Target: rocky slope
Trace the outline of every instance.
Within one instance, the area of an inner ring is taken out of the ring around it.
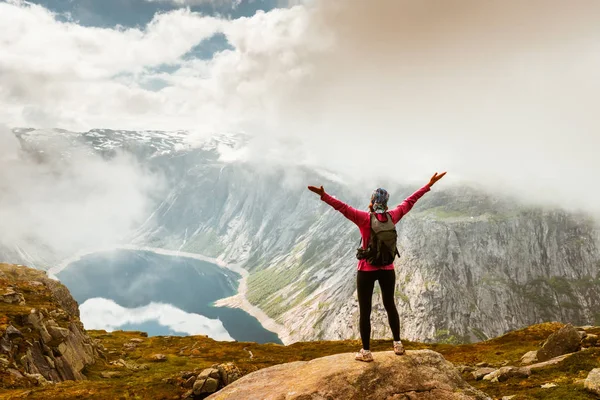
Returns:
[[[149,133],[97,130],[67,136],[109,157],[117,148],[131,151],[150,168],[163,173],[169,183],[150,219],[126,239],[133,244],[199,253],[240,264],[248,270],[248,299],[282,326],[284,341],[357,338],[358,317],[354,278],[355,265],[354,252],[359,237],[356,228],[305,190],[306,183],[321,183],[333,194],[359,208],[365,206],[371,187],[358,192],[325,172],[295,168],[267,170],[237,161],[224,162],[220,157],[223,148],[234,149],[244,144],[244,137],[228,136],[214,139],[197,148],[186,148],[182,133]],[[449,342],[473,342],[536,323],[553,320],[581,324],[600,323],[599,305],[600,299],[600,229],[589,216],[570,214],[560,210],[527,207],[509,198],[494,198],[471,188],[446,188],[440,185],[422,199],[399,226],[399,244],[401,256],[397,261],[397,300],[402,322],[402,336],[408,339]],[[374,337],[390,337],[382,304],[377,300],[374,305]],[[418,187],[390,185],[392,201],[401,201]],[[38,254],[34,249],[14,248],[5,244],[0,252],[13,259],[23,254]],[[18,134],[31,151],[35,151],[36,132],[23,131]]]
[[[0,264],[0,381],[3,387],[25,386],[70,380],[82,380],[86,378],[83,372],[85,367],[94,363],[102,352],[85,332],[79,318],[79,312],[77,304],[63,285],[46,277],[44,272],[20,266]]]

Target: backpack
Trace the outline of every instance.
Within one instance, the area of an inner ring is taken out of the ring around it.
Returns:
[[[369,242],[366,249],[361,248],[357,249],[357,258],[366,260],[371,265],[377,267],[387,266],[393,263],[395,256],[399,254],[397,247],[397,233],[390,214],[386,212],[387,216],[387,220],[383,222],[380,221],[371,213],[371,232]]]

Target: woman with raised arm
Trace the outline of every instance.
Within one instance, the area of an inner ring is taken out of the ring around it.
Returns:
[[[447,173],[440,174],[435,173],[427,184],[414,193],[395,208],[388,211],[388,204],[389,195],[386,190],[379,188],[373,192],[369,206],[369,212],[358,210],[327,194],[322,187],[307,186],[309,190],[319,195],[322,201],[328,204],[358,226],[362,239],[362,246],[357,251],[358,264],[357,279],[357,289],[360,317],[359,327],[363,347],[355,356],[355,360],[369,362],[374,360],[370,351],[370,337],[371,329],[370,318],[374,285],[377,280],[381,289],[383,304],[386,310],[394,341],[393,346],[395,354],[402,355],[405,351],[400,339],[400,324],[398,312],[395,303],[395,272],[393,262],[397,253],[396,242],[397,238],[395,226],[400,220],[426,192],[430,191],[431,187]]]

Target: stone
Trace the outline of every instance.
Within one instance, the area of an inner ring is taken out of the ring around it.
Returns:
[[[597,395],[600,396],[600,368],[596,368],[591,370],[588,375],[584,382],[584,388],[588,391]]]
[[[138,364],[134,362],[128,362],[122,359],[117,359],[119,360],[113,361],[109,364],[121,367],[123,367],[131,371],[146,370],[150,368],[147,365],[143,364]]]
[[[600,344],[599,337],[598,335],[589,333],[581,342],[582,346],[589,347],[598,347]]]
[[[24,379],[24,377],[21,372],[17,370],[12,368],[8,368],[7,371],[10,374],[17,379]]]
[[[583,326],[578,326],[577,329],[580,330],[581,330],[585,331],[590,330],[595,328],[595,326],[590,325],[587,325]]]
[[[459,372],[462,373],[466,373],[475,371],[476,369],[475,367],[467,365],[457,365],[456,367]]]
[[[136,343],[124,343],[123,346],[126,352],[127,351],[131,351],[138,347]]]
[[[119,377],[122,375],[117,371],[102,371],[101,374],[102,378],[108,379],[113,378]]]
[[[7,335],[9,339],[13,339],[17,337],[23,337],[23,335],[18,329],[11,325],[9,325],[6,330],[5,335]]]
[[[555,383],[548,383],[541,385],[541,388],[547,389],[549,388],[553,388],[559,386]]]
[[[13,346],[11,341],[8,337],[8,335],[3,335],[0,339],[0,350],[4,353],[11,353],[12,351],[12,346]]]
[[[85,379],[85,378],[81,372],[86,365],[94,364],[97,354],[91,344],[91,339],[83,332],[81,327],[74,322],[70,322],[68,330],[70,333],[58,347],[61,357],[70,367],[74,372],[76,380]]]
[[[497,369],[489,367],[485,367],[483,368],[479,368],[473,372],[472,373],[473,378],[477,380],[480,380],[485,376],[495,371]]]
[[[30,313],[27,317],[28,324],[32,325],[34,329],[38,331],[41,336],[41,338],[44,343],[48,343],[52,342],[53,338],[49,333],[44,323],[44,318],[41,312],[37,311],[36,309],[32,309]]]
[[[197,373],[192,371],[184,371],[180,373],[181,378],[185,380],[193,376],[196,377],[197,375]]]
[[[191,398],[193,394],[193,390],[189,390],[181,396],[181,399],[186,399]]]
[[[391,351],[374,353],[375,363],[362,363],[354,360],[354,355],[350,353],[338,354],[308,361],[300,361],[277,365],[250,373],[223,388],[206,399],[213,400],[282,399],[290,400],[313,399],[353,399],[372,400],[405,398],[423,400],[427,399],[444,400],[491,400],[488,396],[467,384],[455,367],[438,353],[430,350],[410,350],[400,358]]]
[[[197,378],[193,386],[193,394],[198,395],[205,393],[213,393],[218,390],[219,382],[215,378],[208,377],[204,379]]]
[[[48,364],[52,369],[56,369],[56,365],[55,360],[48,356],[44,356],[45,359]]]
[[[491,365],[489,363],[485,362],[480,362],[476,364],[476,367],[480,368],[491,367]]]
[[[196,380],[196,376],[191,376],[183,383],[183,387],[189,389],[193,387]]]
[[[134,338],[130,339],[130,342],[135,343],[143,343],[144,341],[143,339],[137,338]]]
[[[197,379],[201,380],[210,377],[217,379],[220,377],[219,370],[215,368],[208,368],[204,370],[198,375]]]
[[[533,350],[535,351],[530,351],[526,353],[525,354],[521,359],[521,363],[522,365],[526,365],[534,363],[537,361],[537,351]]]
[[[4,358],[0,358],[0,366],[8,367],[6,366],[10,365],[10,361]]]
[[[52,338],[52,340],[59,343],[64,341],[68,337],[70,333],[69,329],[64,328],[57,326],[55,320],[49,320],[45,323],[46,329]]]
[[[578,351],[580,348],[580,343],[581,339],[577,330],[570,324],[568,324],[563,327],[549,336],[537,354],[537,359],[541,362],[546,361],[558,356]]]
[[[499,369],[484,376],[483,380],[494,382],[503,382],[513,377],[526,378],[531,375],[531,370],[525,366],[520,368],[511,366],[506,366]]]
[[[25,376],[32,379],[36,381],[36,383],[40,386],[47,386],[53,383],[54,382],[49,381],[42,375],[38,373],[34,374],[25,374]]]
[[[504,396],[503,395],[502,400],[511,400],[517,396],[515,395],[511,395],[509,396]]]
[[[239,379],[242,375],[240,371],[235,364],[231,363],[224,364],[220,364],[216,367],[219,373],[220,380],[224,387],[228,385]]]
[[[151,360],[154,362],[165,362],[167,361],[167,357],[163,354],[155,354],[151,356]]]
[[[25,305],[25,301],[24,297],[21,293],[17,292],[12,288],[8,287],[3,294],[0,294],[0,301],[3,301],[4,303],[21,305]]]
[[[561,362],[575,353],[570,353],[568,354],[562,355],[546,361],[533,364],[527,366],[526,368],[530,369],[531,370],[542,368],[551,365],[555,365]]]

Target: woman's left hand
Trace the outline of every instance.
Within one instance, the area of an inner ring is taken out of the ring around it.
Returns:
[[[429,184],[427,185],[432,186],[436,183],[436,182],[446,175],[447,172],[444,172],[438,175],[437,171],[431,178]]]

